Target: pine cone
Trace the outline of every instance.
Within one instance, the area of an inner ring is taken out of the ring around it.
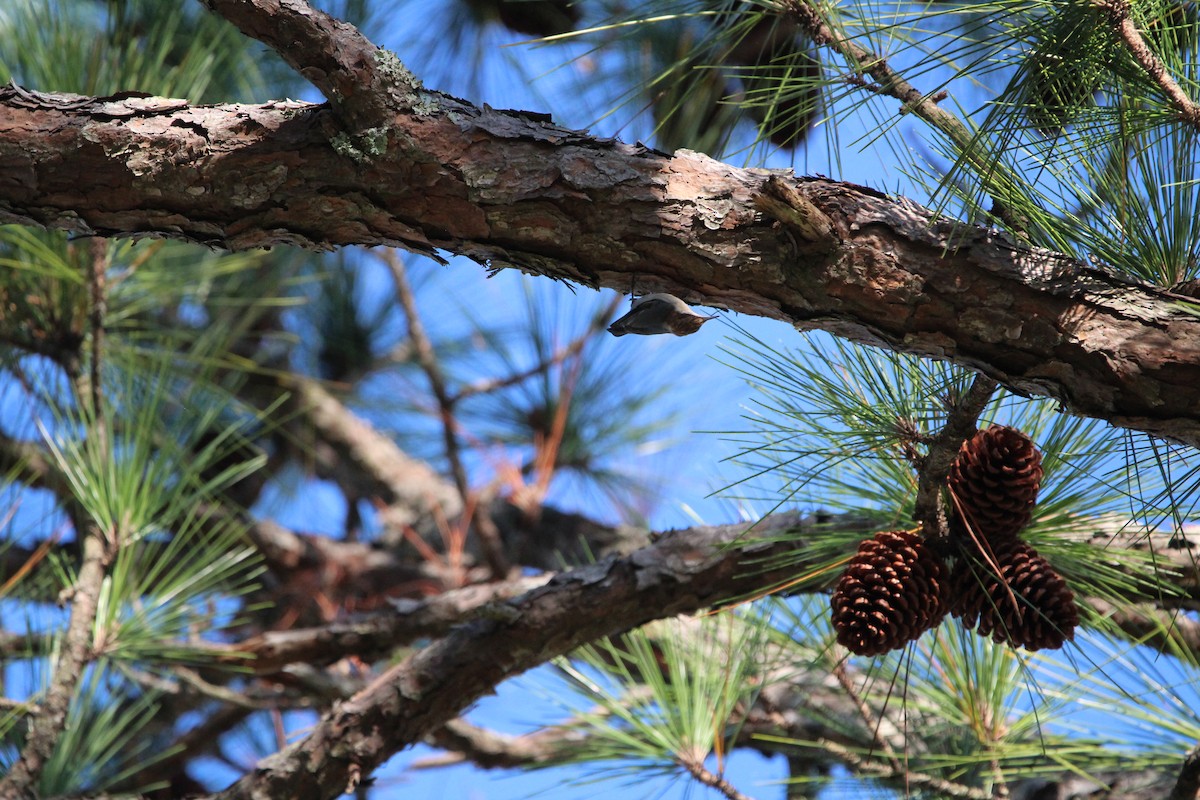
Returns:
[[[857,655],[878,655],[903,646],[940,622],[947,612],[947,570],[941,559],[917,534],[901,531],[877,533],[872,539],[862,542],[837,584],[831,598],[832,619],[839,643]]]
[[[948,582],[949,606],[948,612],[955,618],[959,618],[966,629],[974,629],[982,616],[990,610],[992,605],[992,595],[1000,583],[997,577],[997,564],[1000,574],[1016,548],[1027,546],[1015,536],[993,543],[983,542],[988,551],[985,557],[975,542],[968,538],[959,538],[957,542],[958,550],[952,565]],[[956,530],[952,524],[952,532]],[[967,534],[958,533],[962,537]]]
[[[966,556],[958,560],[950,581],[951,613],[962,620],[964,626],[996,641],[1031,650],[1060,648],[1066,640],[1072,639],[1078,616],[1073,594],[1062,577],[1033,547],[1015,538],[995,550],[993,556],[1000,571],[998,576],[994,568],[976,556]]]
[[[977,433],[963,444],[948,473],[948,486],[957,501],[954,505],[956,515],[962,513],[969,528],[989,542],[1002,543],[1013,537],[1030,522],[1043,472],[1040,453],[1029,438],[1015,429],[1007,426],[993,426]]]

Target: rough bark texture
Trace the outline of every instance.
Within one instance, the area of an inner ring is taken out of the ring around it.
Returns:
[[[177,100],[141,97],[83,98],[0,89],[0,221],[61,227],[81,234],[169,236],[232,249],[288,244],[322,249],[350,245],[394,245],[435,256],[440,249],[466,255],[494,269],[507,266],[595,287],[668,291],[698,302],[776,319],[979,369],[1017,391],[1054,397],[1070,410],[1200,446],[1200,320],[1180,308],[1184,299],[1048,252],[1019,246],[996,231],[936,218],[924,209],[862,187],[821,179],[789,179],[806,201],[795,215],[815,224],[783,223],[758,211],[769,173],[734,168],[685,150],[673,156],[560,128],[534,115],[480,108],[429,92],[420,111],[397,114],[375,153],[344,139],[330,109],[296,102],[198,107]],[[807,240],[829,220],[830,236]]]
[[[391,754],[420,740],[426,733],[443,725],[503,680],[600,637],[616,634],[651,621],[725,603],[797,574],[798,564],[770,569],[763,566],[799,546],[801,535],[788,542],[737,541],[746,534],[743,524],[674,534],[625,558],[614,558],[563,574],[513,600],[483,607],[477,617],[378,677],[371,685],[324,716],[304,739],[259,763],[253,772],[217,796],[225,800],[307,796],[332,797],[349,790]],[[776,522],[800,525],[799,518],[780,518]]]

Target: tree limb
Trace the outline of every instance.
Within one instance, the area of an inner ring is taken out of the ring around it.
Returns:
[[[269,46],[290,66],[314,85],[329,101],[340,119],[354,135],[356,143],[369,147],[375,128],[388,125],[394,111],[411,107],[418,99],[419,81],[401,65],[395,55],[376,47],[354,27],[310,6],[306,0],[200,0],[204,6],[233,24],[244,34]]]
[[[684,150],[672,158],[648,149],[592,138],[522,113],[483,109],[437,94],[426,113],[395,116],[386,153],[361,163],[337,153],[321,128],[326,109],[299,103],[199,107],[160,98],[75,98],[0,88],[0,221],[63,227],[79,233],[169,236],[234,249],[289,243],[310,247],[388,244],[436,256],[439,248],[469,256],[495,269],[506,266],[593,286],[664,290],[699,301],[975,368],[1018,392],[1049,396],[1073,411],[1197,446],[1200,442],[1200,321],[1181,307],[1182,298],[1041,249],[1021,247],[994,230],[960,224],[859,186],[820,179],[794,179],[794,188],[834,223],[837,241],[802,243],[784,226],[763,217],[754,203],[767,177],[760,171],[742,170]]]
[[[333,798],[347,789],[356,775],[367,774],[395,752],[422,739],[502,681],[597,638],[627,630],[654,619],[668,617],[735,599],[795,574],[796,564],[764,570],[764,563],[797,547],[802,537],[786,542],[767,542],[747,536],[743,525],[693,529],[688,536],[670,535],[627,558],[615,558],[556,576],[549,584],[506,603],[495,604],[490,611],[392,668],[360,693],[334,709],[317,723],[307,737],[260,763],[257,769],[216,797],[225,799],[304,794]]]
[[[589,641],[636,627],[649,621],[726,603],[787,581],[805,569],[796,560],[796,551],[806,538],[816,534],[812,521],[778,514],[748,533],[742,525],[692,529],[671,534],[631,555],[566,572],[519,598],[482,607],[475,618],[388,671],[364,690],[326,715],[305,739],[262,762],[256,770],[218,796],[224,799],[293,795],[303,786],[319,786],[318,796],[332,797],[345,790],[354,774],[367,774],[393,753],[416,742],[451,719],[496,684]],[[1190,563],[1186,554],[1178,555],[1177,561]],[[785,540],[778,537],[783,529],[791,533]],[[1170,559],[1170,551],[1164,550],[1160,557]]]

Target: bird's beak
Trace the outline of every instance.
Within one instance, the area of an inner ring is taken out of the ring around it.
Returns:
[[[622,320],[618,320],[611,324],[607,329],[609,333],[615,336],[624,336],[627,332],[621,323],[624,318]]]

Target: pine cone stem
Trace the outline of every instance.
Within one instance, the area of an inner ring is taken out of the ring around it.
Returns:
[[[918,466],[918,487],[913,518],[923,525],[926,532],[944,536],[948,531],[940,496],[950,470],[963,444],[974,434],[978,418],[992,398],[998,386],[997,382],[980,373],[976,373],[971,385],[960,397],[949,399],[947,421],[929,444],[929,449]]]

